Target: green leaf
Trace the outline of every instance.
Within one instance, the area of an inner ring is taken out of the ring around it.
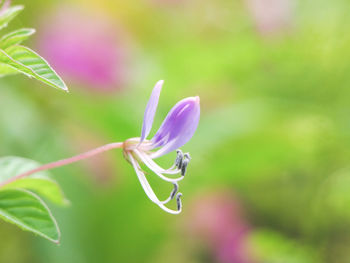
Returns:
[[[8,7],[0,16],[0,29],[1,29],[7,26],[10,21],[16,16],[18,15],[20,11],[22,11],[24,7],[20,5],[18,5],[16,6]]]
[[[19,72],[13,68],[5,64],[0,63],[0,77],[9,75],[14,74],[16,74],[21,73]]]
[[[35,29],[25,28],[23,28],[9,33],[3,36],[0,40],[0,47],[1,49],[5,49],[9,47],[14,45],[19,44],[30,37],[31,35],[35,33]]]
[[[27,47],[16,45],[5,49],[5,50],[0,49],[0,63],[7,65],[20,72],[30,77],[34,77],[34,78],[47,84],[55,88],[65,90],[63,91],[68,91],[67,87],[63,81],[58,75],[42,57]]]
[[[64,206],[69,204],[69,202],[65,197],[60,187],[57,182],[51,179],[47,178],[33,178],[27,177],[29,178],[24,178],[13,182],[9,184],[4,186],[4,189],[22,188],[27,189],[33,191],[42,196],[45,197],[52,202],[58,205],[60,205]]]
[[[50,178],[50,173],[46,171],[42,171],[37,173],[13,182],[3,186],[3,189],[16,188],[24,188],[33,191],[42,196],[46,198],[56,204],[61,205],[66,205],[70,203],[65,197],[60,187],[57,182]],[[31,160],[19,157],[14,157],[10,156],[0,158],[0,183],[5,181],[15,176],[38,167],[41,165],[38,162]]]
[[[59,243],[60,236],[60,232],[57,224],[49,209],[45,204],[38,196],[31,192],[23,189],[7,189],[0,191],[0,218],[6,221],[14,224],[20,227],[21,229],[35,233],[57,244]]]

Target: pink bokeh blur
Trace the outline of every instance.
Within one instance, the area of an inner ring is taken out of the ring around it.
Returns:
[[[247,6],[255,22],[257,28],[260,33],[264,35],[267,35],[279,33],[287,29],[291,26],[292,14],[292,2],[289,0],[246,0]]]
[[[70,6],[61,6],[50,15],[45,17],[42,21],[42,26],[39,31],[39,49],[42,54],[67,81],[100,91],[118,90],[125,80],[126,62],[126,49],[123,44],[124,34],[112,24],[113,22],[100,15]]]
[[[193,237],[201,242],[204,242],[211,251],[212,256],[216,262],[225,263],[251,263],[255,262],[249,252],[250,252],[247,243],[250,231],[250,227],[245,217],[239,202],[231,192],[226,190],[214,192],[206,193],[194,199],[189,209],[190,214],[186,223],[187,232]]]

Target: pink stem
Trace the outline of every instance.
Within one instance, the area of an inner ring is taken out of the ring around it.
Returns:
[[[47,170],[66,165],[85,159],[89,158],[95,155],[117,148],[121,148],[123,147],[123,143],[119,142],[115,143],[111,143],[94,149],[77,155],[70,158],[65,159],[54,162],[49,163],[36,168],[15,176],[1,183],[0,184],[0,188],[3,186],[8,184],[12,182],[23,178],[35,173],[45,170]]]

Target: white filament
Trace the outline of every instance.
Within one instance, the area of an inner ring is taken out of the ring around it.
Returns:
[[[171,174],[177,174],[181,172],[181,170],[177,168],[175,168],[175,165],[167,169],[165,169],[161,167],[156,163],[153,160],[150,156],[143,152],[138,151],[140,150],[135,149],[134,151],[139,158],[153,171],[156,173]],[[176,178],[171,178],[165,177],[169,179],[179,181],[177,180],[182,180],[182,177]]]
[[[130,152],[127,152],[128,156],[131,162],[140,182],[146,194],[152,202],[156,203],[160,208],[169,213],[174,214],[179,214],[182,210],[181,205],[177,211],[168,208],[164,206],[164,204],[171,200],[171,195],[167,200],[163,201],[160,201],[155,194],[147,180],[139,165]]]
[[[169,182],[175,183],[183,179],[185,177],[183,176],[176,178],[170,178],[165,176],[161,173],[158,171],[165,171],[165,170],[159,167],[155,166],[156,164],[149,161],[152,161],[148,159],[146,154],[144,154],[136,150],[134,152],[141,160],[144,163],[159,177],[163,180]],[[181,171],[179,169],[179,171],[177,173]]]

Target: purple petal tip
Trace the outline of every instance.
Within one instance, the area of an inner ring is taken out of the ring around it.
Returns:
[[[160,93],[164,82],[163,80],[159,80],[153,89],[144,114],[144,119],[142,128],[141,137],[140,141],[142,142],[148,135],[149,134],[151,129],[158,104]]]
[[[154,148],[161,147],[158,151],[154,153],[152,157],[156,158],[167,153],[172,151],[180,147],[189,141],[193,135],[198,125],[199,120],[200,116],[200,100],[198,96],[194,97],[189,97],[182,100],[177,103],[170,111],[152,140]]]

